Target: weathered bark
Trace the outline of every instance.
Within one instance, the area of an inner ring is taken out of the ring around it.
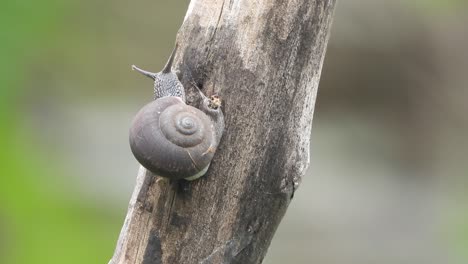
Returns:
[[[192,0],[177,38],[179,52],[176,56],[175,65],[181,73],[181,81],[188,90],[194,81],[207,94],[217,93],[223,99],[226,127],[224,135],[207,175],[193,182],[181,181],[171,181],[155,176],[141,167],[125,223],[111,263],[205,263],[261,263],[273,236],[308,165],[309,159],[309,142],[313,112],[318,84],[335,3],[335,0],[264,0],[260,1],[240,0]]]

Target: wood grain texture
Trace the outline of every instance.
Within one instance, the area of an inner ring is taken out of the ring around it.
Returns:
[[[263,0],[259,1],[243,0],[192,0],[178,35],[179,51],[175,59],[175,66],[181,73],[180,78],[188,93],[188,103],[195,101],[192,83],[196,83],[208,95],[216,93],[223,99],[226,126],[224,135],[207,175],[193,182],[182,181],[171,181],[155,176],[141,167],[136,185],[114,255],[110,263],[161,263],[165,264],[182,263],[239,263],[246,264],[262,262],[272,238],[304,174],[309,162],[309,143],[315,99],[335,4],[335,0]]]

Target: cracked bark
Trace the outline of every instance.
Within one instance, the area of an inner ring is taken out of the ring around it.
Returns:
[[[236,0],[227,1],[215,0],[192,0],[183,24],[177,35],[179,50],[174,64],[187,91],[188,103],[194,102],[193,82],[209,95],[216,93],[223,99],[226,127],[223,138],[207,174],[195,182],[171,181],[158,177],[140,168],[126,218],[111,263],[161,263],[165,264],[182,263],[186,264],[195,263],[261,263],[273,236],[292,198],[309,163],[309,142],[315,99],[335,4],[335,0],[266,0],[258,1]]]

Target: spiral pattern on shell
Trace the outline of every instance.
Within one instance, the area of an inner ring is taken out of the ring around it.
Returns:
[[[148,104],[141,109],[136,116],[130,129],[130,143],[131,149],[135,157],[144,167],[157,175],[173,179],[188,178],[203,173],[208,167],[214,154],[214,150],[216,147],[214,129],[210,119],[207,115],[198,109],[187,105],[178,97],[162,97]]]
[[[205,125],[201,119],[196,115],[200,112],[188,111],[189,107],[184,104],[176,104],[168,107],[161,113],[160,122],[161,131],[168,140],[177,145],[184,148],[196,146],[202,142],[204,138],[204,133],[206,129]]]

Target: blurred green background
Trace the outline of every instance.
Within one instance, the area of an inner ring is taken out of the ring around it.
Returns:
[[[294,199],[273,241],[264,263],[337,263],[468,263],[468,88],[468,12],[466,0],[436,1],[349,0],[338,3],[319,90],[312,136],[312,157],[310,169]],[[170,52],[189,1],[110,1],[6,0],[0,8],[0,263],[107,263],[111,256],[125,215],[138,167],[129,150],[127,139],[128,127],[134,113],[152,97],[152,83],[129,70],[132,63],[156,71],[161,68]]]

